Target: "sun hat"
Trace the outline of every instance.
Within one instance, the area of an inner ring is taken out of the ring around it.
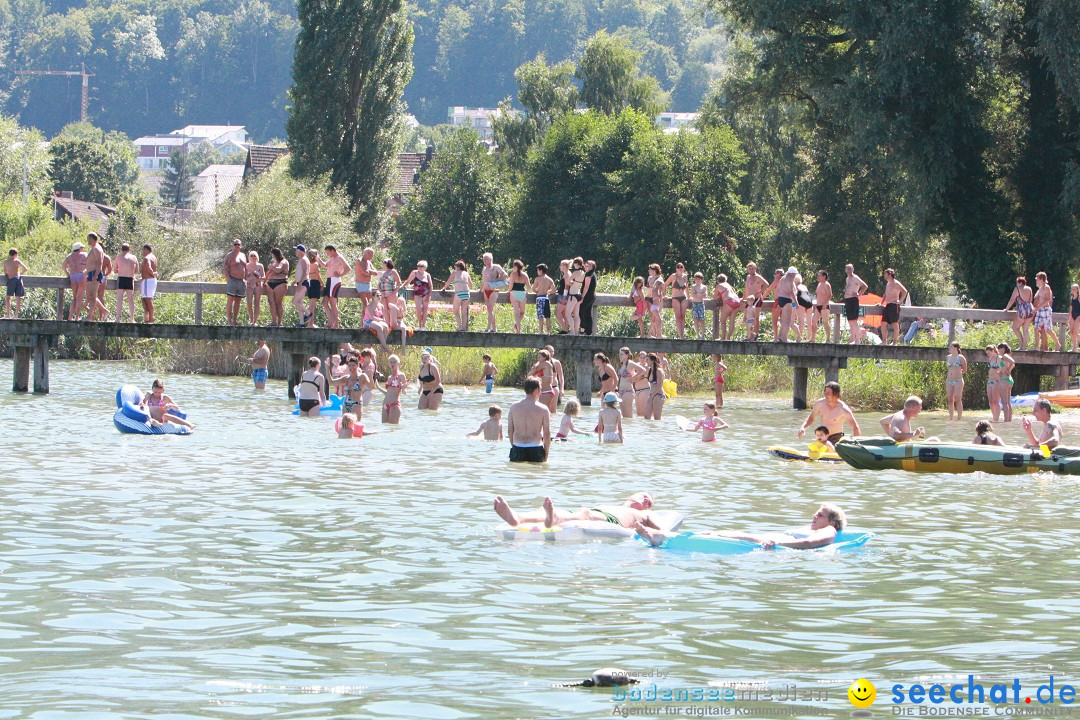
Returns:
[[[614,392],[607,392],[604,397],[604,403],[613,403],[619,401],[618,395]]]

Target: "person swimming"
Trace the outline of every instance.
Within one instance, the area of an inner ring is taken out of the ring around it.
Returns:
[[[501,407],[497,405],[491,405],[488,411],[489,416],[487,420],[480,425],[476,431],[467,434],[466,437],[472,438],[483,434],[485,441],[499,441],[503,440],[503,432],[501,423],[502,413]]]
[[[574,418],[579,417],[581,406],[579,401],[575,399],[569,399],[565,405],[563,417],[562,417],[559,430],[555,437],[556,439],[564,441],[568,439],[571,433],[586,435],[590,434],[577,428],[574,423]]]

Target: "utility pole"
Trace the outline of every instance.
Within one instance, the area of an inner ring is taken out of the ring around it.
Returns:
[[[81,77],[82,84],[81,91],[81,121],[86,123],[88,115],[88,80],[95,75],[86,71],[85,64],[81,63],[81,71],[26,70],[16,71],[16,75],[47,75],[71,77]]]

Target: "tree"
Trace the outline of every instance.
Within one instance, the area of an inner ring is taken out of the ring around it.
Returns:
[[[535,59],[524,64],[514,72],[519,88],[518,99],[525,109],[524,113],[514,114],[509,98],[500,103],[501,114],[493,120],[493,129],[497,146],[511,168],[522,168],[527,151],[538,143],[556,117],[574,110],[578,97],[578,90],[572,81],[574,66],[568,60],[549,67],[542,52]]]
[[[667,105],[668,99],[655,78],[640,73],[637,64],[642,55],[632,50],[626,42],[602,30],[589,39],[579,62],[575,75],[582,83],[581,98],[589,108],[608,115],[615,114],[628,107],[636,109],[651,117],[656,117]]]
[[[411,75],[412,31],[401,0],[299,0],[298,13],[301,29],[297,42],[293,69],[294,85],[289,94],[293,105],[287,124],[292,171],[297,178],[313,178],[328,175],[333,186],[345,190],[358,232],[367,236],[381,235],[398,146],[403,132],[401,94]]]
[[[128,136],[118,132],[106,132],[87,123],[72,123],[50,142],[49,151],[51,157],[50,176],[55,190],[71,191],[76,198],[115,205],[124,200],[140,202],[144,199],[138,178],[139,173],[134,146]]]
[[[22,127],[12,118],[0,114],[0,197],[11,195],[23,196],[24,188],[26,200],[41,199],[49,193],[50,183],[48,175],[49,169],[49,152],[42,147],[45,138],[36,130]]]
[[[422,259],[428,260],[432,273],[439,273],[461,257],[472,263],[486,250],[500,248],[504,237],[509,193],[495,162],[472,130],[462,129],[448,135],[431,165],[420,177],[420,188],[398,219],[397,230],[399,245],[396,254],[407,263]]]
[[[158,194],[166,206],[178,209],[191,209],[193,199],[195,192],[193,166],[192,160],[187,153],[175,149],[170,155],[169,161],[164,170],[162,183]]]

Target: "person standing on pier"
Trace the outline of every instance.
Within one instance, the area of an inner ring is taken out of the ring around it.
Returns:
[[[496,332],[495,315],[495,306],[499,291],[508,287],[508,275],[501,265],[493,263],[493,255],[489,252],[482,255],[483,264],[481,289],[483,293],[488,319],[486,332]]]
[[[716,285],[713,291],[713,295],[717,302],[721,312],[720,325],[720,340],[733,340],[736,324],[736,317],[741,304],[741,299],[735,289],[728,281],[727,275],[720,274]]]
[[[356,262],[354,267],[355,275],[355,288],[362,303],[361,314],[363,317],[366,313],[368,304],[372,298],[371,287],[373,275],[377,272],[372,260],[375,253],[374,249],[369,247],[364,250],[360,259]]]
[[[87,253],[83,251],[84,245],[80,241],[72,244],[72,251],[64,260],[62,264],[62,270],[68,277],[72,292],[72,300],[69,307],[68,319],[74,321],[80,317],[87,288]]]
[[[854,437],[861,434],[860,428],[849,406],[841,400],[841,386],[836,382],[827,382],[824,387],[824,396],[813,403],[811,412],[797,433],[797,438],[802,439],[807,429],[814,425],[815,419],[819,420],[818,424],[826,426],[829,431],[828,442],[835,444],[845,435],[843,431],[845,423],[850,424]]]
[[[241,303],[246,294],[246,275],[247,261],[243,253],[240,239],[235,237],[232,241],[232,249],[226,256],[223,263],[223,274],[226,280],[226,294],[227,298],[226,311],[227,325],[236,326]]]
[[[1015,304],[1016,317],[1011,325],[1019,343],[1019,350],[1023,351],[1027,348],[1032,320],[1035,314],[1032,289],[1026,283],[1026,277],[1022,276],[1016,278],[1016,283],[1011,296],[1003,311],[1008,311]]]
[[[775,283],[776,297],[776,304],[780,309],[779,332],[774,334],[775,341],[785,343],[789,341],[795,303],[797,269],[792,265]]]
[[[1035,333],[1034,342],[1040,351],[1049,351],[1049,337],[1053,336],[1061,350],[1061,343],[1054,332],[1052,318],[1053,292],[1048,282],[1046,273],[1041,271],[1036,276],[1036,282],[1038,289],[1035,294],[1033,304],[1035,311],[1033,326]]]
[[[99,298],[99,289],[105,284],[107,274],[110,268],[106,265],[108,260],[100,243],[100,239],[97,233],[92,232],[87,235],[88,246],[86,267],[87,271],[85,306],[87,310],[87,319],[92,321],[97,319],[99,315],[103,321],[109,315],[108,310]]]
[[[332,328],[340,328],[339,319],[338,298],[342,282],[342,278],[347,274],[349,267],[347,260],[341,256],[334,245],[326,245],[324,249],[328,258],[324,261],[320,260],[320,266],[326,270],[326,283],[322,291],[322,304],[327,317],[327,327]]]
[[[19,259],[18,249],[12,248],[4,262],[4,271],[6,282],[5,317],[9,319],[17,319],[21,311],[22,299],[25,295],[25,289],[22,278],[22,273],[28,270],[27,266]],[[11,314],[11,303],[13,296],[15,300],[15,314]]]
[[[551,332],[551,306],[549,296],[556,289],[553,281],[548,275],[548,266],[540,262],[536,267],[536,277],[532,284],[533,290],[536,294],[535,305],[535,311],[538,323],[538,332],[543,335]]]
[[[139,263],[135,255],[131,253],[130,247],[127,243],[121,245],[121,251],[116,257],[113,264],[117,275],[116,302],[117,300],[116,322],[123,322],[123,307],[126,296],[130,322],[134,322],[134,277],[137,271]]]
[[[585,275],[582,300],[579,308],[581,333],[587,335],[594,335],[593,318],[593,308],[595,300],[597,282],[596,273],[596,260],[587,260],[584,265]]]
[[[142,258],[140,262],[140,275],[141,279],[140,288],[141,301],[144,313],[143,323],[154,323],[154,301],[158,279],[158,261],[150,244],[144,244],[142,248]]]
[[[817,328],[823,328],[825,335],[825,342],[830,342],[830,305],[832,298],[832,287],[828,279],[828,274],[826,270],[820,268],[817,274],[817,285],[815,291],[815,304],[811,311],[810,328],[810,334],[809,341],[812,343],[817,341]]]
[[[857,345],[860,341],[859,325],[860,309],[859,296],[863,294],[868,290],[868,286],[859,276],[854,273],[854,266],[850,263],[845,265],[846,276],[844,294],[845,315],[849,326],[850,344]]]
[[[884,340],[886,345],[900,345],[900,311],[901,305],[909,295],[906,287],[896,279],[896,270],[889,268],[883,272],[886,283],[882,301],[883,309],[883,321],[885,325]],[[892,338],[890,342],[890,329]]]
[[[310,262],[307,256],[307,249],[305,245],[299,243],[294,249],[296,260],[296,268],[293,287],[294,291],[293,304],[297,311],[300,322],[296,323],[296,327],[303,327],[307,325],[308,317],[306,309],[306,301],[310,285],[309,278]]]

